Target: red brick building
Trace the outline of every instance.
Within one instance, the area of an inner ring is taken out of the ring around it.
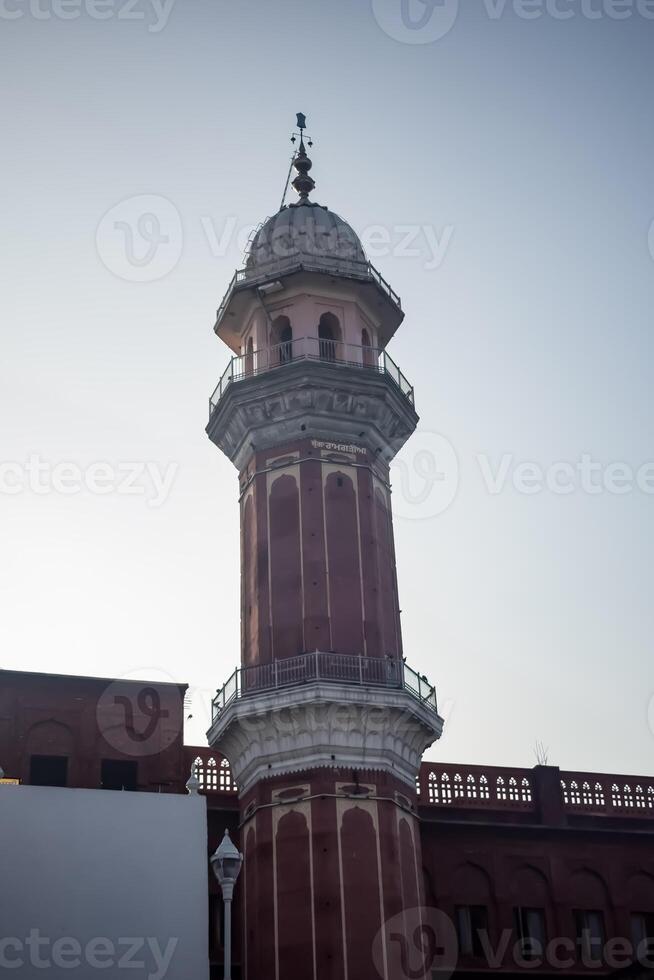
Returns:
[[[560,772],[556,767],[538,766],[529,770],[422,763],[417,798],[426,907],[443,911],[453,923],[457,936],[456,976],[473,976],[490,971],[511,975],[609,975],[634,958],[624,940],[634,949],[647,937],[654,937],[654,779],[634,776]],[[184,686],[0,671],[0,761],[6,777],[30,783],[96,789],[183,793],[189,773],[195,767],[208,804],[209,846],[213,853],[226,827],[242,848],[244,827],[239,829],[239,802],[229,763],[210,748],[183,745]],[[285,909],[300,946],[310,932],[309,909],[301,893],[309,872],[299,861],[294,881],[299,903]],[[211,879],[209,935],[214,974],[221,977],[222,945],[221,899],[216,883]],[[243,961],[243,892],[258,876],[246,863],[237,891],[235,931],[237,972]],[[382,922],[365,904],[352,910],[349,927],[363,930],[372,945]],[[329,963],[329,931],[338,912],[316,912],[324,932],[322,960]],[[524,941],[530,935],[541,942],[551,961],[539,967]],[[344,798],[361,802],[362,785],[352,782],[352,773],[342,773]],[[406,977],[419,966],[416,950],[406,950]],[[297,846],[292,803],[287,803],[291,849]],[[305,977],[300,960],[285,968],[284,976]],[[601,952],[610,962],[603,967],[587,965]],[[326,786],[325,809],[338,805]],[[396,867],[394,854],[384,856],[390,874]],[[317,835],[313,847],[319,853],[322,839]],[[342,976],[319,970],[318,976]],[[335,859],[328,849],[324,862]]]

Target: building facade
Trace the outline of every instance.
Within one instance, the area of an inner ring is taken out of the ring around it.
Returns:
[[[421,846],[419,921],[442,945],[412,941],[413,909],[405,923],[406,943],[394,924],[395,912],[373,933],[361,910],[347,904],[347,893],[341,895],[348,933],[360,928],[362,955],[369,956],[378,977],[398,980],[414,976],[473,976],[498,972],[505,976],[619,975],[634,960],[654,967],[645,941],[654,935],[654,778],[562,771],[552,766],[518,769],[421,763],[417,785],[415,818]],[[248,822],[243,820],[243,803],[228,760],[207,746],[183,745],[183,686],[107,680],[0,671],[0,762],[8,785],[0,785],[0,793],[21,792],[18,784],[180,795],[193,769],[207,802],[208,859],[228,827],[234,840],[245,848]],[[313,914],[305,894],[312,867],[301,859],[310,802],[299,793],[270,808],[269,851],[289,849],[296,862],[290,885],[297,890],[280,913],[282,936],[285,915],[295,930],[298,943],[313,948],[314,922],[318,938],[329,928],[331,893],[314,894]],[[259,857],[250,855],[236,889],[234,978],[268,979],[276,973],[253,962],[247,930],[247,890],[275,864],[247,868]],[[325,939],[316,961],[280,965],[280,979],[346,975],[334,955],[342,946]],[[210,877],[208,931],[212,978],[222,977],[222,903],[217,885]],[[354,806],[368,816],[371,802],[361,779],[339,796],[322,786],[325,811]],[[366,857],[365,842],[341,822],[342,849],[357,869],[357,850]],[[322,834],[314,832],[313,849],[317,864],[321,847],[330,846],[333,825],[327,813]],[[115,770],[102,768],[106,759],[133,764],[122,771],[126,781],[117,786]],[[266,927],[266,897],[256,893],[257,929]],[[381,854],[385,874],[398,876],[398,864],[392,851]],[[117,699],[118,710],[108,726],[105,705]],[[387,973],[378,953],[383,935],[387,941]],[[375,892],[375,880],[363,879],[367,897]],[[158,751],[175,731],[174,750]]]

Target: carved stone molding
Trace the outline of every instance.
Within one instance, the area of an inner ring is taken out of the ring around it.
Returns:
[[[230,384],[214,412],[206,431],[213,442],[241,469],[252,452],[268,449],[304,438],[355,441],[375,452],[380,452],[388,463],[394,457],[415,429],[418,419],[415,409],[390,378],[376,372],[318,361],[300,360]]]
[[[267,777],[326,767],[388,772],[414,789],[423,751],[442,734],[443,721],[437,713],[403,690],[316,682],[299,687],[249,694],[233,702],[223,710],[208,733],[209,744],[229,759],[240,792],[245,792],[256,782]]]

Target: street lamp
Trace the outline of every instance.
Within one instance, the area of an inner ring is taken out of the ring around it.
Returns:
[[[231,980],[231,907],[234,887],[242,866],[243,856],[237,849],[231,840],[228,829],[226,829],[223,839],[211,859],[211,866],[221,888],[224,904],[224,980]]]

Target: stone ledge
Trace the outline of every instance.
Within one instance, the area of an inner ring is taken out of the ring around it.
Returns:
[[[206,429],[210,439],[241,469],[253,450],[260,451],[305,438],[358,441],[374,452],[380,450],[386,462],[391,461],[416,428],[418,417],[413,406],[386,374],[339,364],[303,359],[230,384],[216,408]]]
[[[404,690],[348,685],[318,681],[302,686],[250,694],[234,701],[223,710],[208,732],[209,744],[228,758],[241,793],[245,792],[258,780],[273,776],[326,767],[385,771],[400,779],[413,789],[423,753],[441,735],[443,722],[439,715]]]

